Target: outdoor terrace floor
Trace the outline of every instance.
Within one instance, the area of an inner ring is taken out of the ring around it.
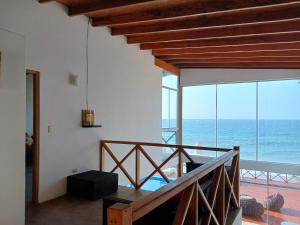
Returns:
[[[256,198],[258,202],[262,203],[266,198],[266,196],[273,194],[279,193],[283,195],[285,200],[285,203],[282,209],[278,212],[271,211],[265,210],[264,214],[260,218],[247,217],[243,217],[243,222],[249,222],[249,224],[257,224],[262,225],[266,224],[273,225],[289,225],[300,224],[300,190],[294,188],[293,185],[286,184],[285,187],[279,187],[275,186],[269,187],[268,191],[266,184],[257,184],[241,182],[241,187],[241,191],[240,189],[241,194],[246,194],[252,196]],[[281,182],[283,185],[285,184]]]

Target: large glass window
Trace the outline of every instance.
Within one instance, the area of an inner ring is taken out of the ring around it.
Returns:
[[[177,143],[177,139],[178,127],[177,123],[178,117],[178,76],[165,72],[163,72],[162,83],[162,139],[164,143],[175,144]]]
[[[259,137],[258,144],[258,159],[261,161],[267,161],[300,164],[300,84],[298,80],[288,80],[286,81],[259,82],[258,91],[259,89],[258,98],[259,132],[258,133]]]
[[[256,160],[256,83],[241,83],[239,84],[225,84],[217,86],[218,99],[218,111],[217,116],[218,129],[217,138],[218,146],[231,148],[234,146],[238,146],[242,149],[241,154],[241,158],[251,160]]]
[[[299,204],[300,198],[300,80],[283,80],[281,81],[274,81],[243,83],[196,86],[183,88],[183,144],[225,147],[240,146],[241,152],[240,176],[241,180],[240,187],[241,199],[251,199],[256,202],[256,207],[260,209],[260,216],[243,215],[243,221],[247,224],[272,224],[277,225],[292,224],[300,224]],[[195,151],[191,154],[202,155]],[[274,207],[279,207],[275,211]]]
[[[190,87],[184,88],[183,97],[183,104],[182,111],[183,119],[182,123],[183,129],[183,143],[187,145],[200,146],[216,146],[216,85],[205,85],[207,86],[194,87]],[[206,152],[205,155],[215,155],[215,154],[211,152]],[[196,154],[196,151],[192,151],[192,153]]]
[[[300,160],[300,87],[299,80],[286,80],[282,81],[274,81],[243,83],[208,85],[188,87],[183,87],[183,134],[183,143],[189,145],[215,146],[222,147],[232,147],[236,145],[241,146],[241,158],[247,160],[253,160],[286,163],[299,164]]]

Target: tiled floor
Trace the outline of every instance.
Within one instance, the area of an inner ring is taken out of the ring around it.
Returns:
[[[300,190],[288,188],[270,187],[269,191],[267,190],[267,186],[263,185],[257,185],[241,183],[241,194],[246,194],[255,197],[257,201],[262,203],[265,199],[269,192],[269,195],[279,193],[283,195],[285,200],[285,203],[283,207],[279,212],[269,211],[265,210],[265,212],[262,216],[257,218],[245,217],[242,219],[246,222],[263,225],[267,224],[274,225],[288,225],[300,224]]]
[[[102,225],[102,201],[100,200],[92,202],[87,200],[71,197],[64,196],[59,198],[42,204],[36,205],[27,206],[26,213],[26,225]]]
[[[64,196],[41,204],[35,205],[28,205],[26,208],[26,225],[102,225],[102,200],[93,201],[85,200],[85,199],[68,196]],[[151,193],[151,192],[142,190],[136,191],[134,189],[122,186],[119,186],[118,191],[110,195],[111,197],[118,198],[126,199],[132,201],[138,200]]]

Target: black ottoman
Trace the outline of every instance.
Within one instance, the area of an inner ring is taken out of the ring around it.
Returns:
[[[113,173],[103,172],[93,170],[69,176],[67,178],[67,194],[86,198],[90,200],[96,200],[113,193],[118,190],[118,174]]]

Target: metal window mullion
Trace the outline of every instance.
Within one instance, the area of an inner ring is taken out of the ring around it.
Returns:
[[[177,144],[182,144],[183,135],[182,132],[183,116],[182,118],[183,106],[183,88],[184,87],[180,86],[180,81],[178,82],[177,103],[177,136]]]
[[[168,128],[170,128],[170,119],[171,115],[170,117],[171,113],[170,110],[171,112],[171,106],[170,99],[171,99],[170,95],[170,91],[168,88],[168,109],[169,113],[168,118]]]
[[[180,85],[178,81],[178,85],[177,89],[175,88],[170,87],[162,85],[162,88],[163,90],[167,90],[168,96],[168,106],[167,106],[169,111],[168,114],[168,127],[167,129],[171,130],[173,128],[175,128],[175,130],[173,129],[173,131],[176,135],[176,142],[177,144],[178,132],[178,124],[180,123],[179,120],[179,107],[181,107],[181,105],[179,103],[179,91]],[[176,94],[176,100],[177,104],[176,111],[176,122],[177,126],[175,127],[171,127],[171,91],[174,91]],[[162,128],[162,132],[164,132],[164,128]],[[165,139],[162,136],[163,140]]]
[[[258,110],[259,104],[259,100],[258,93],[259,95],[258,88],[258,80],[256,83],[256,161],[258,161],[258,157],[259,141],[259,117],[258,112],[259,108]]]
[[[218,84],[216,84],[216,119],[215,126],[216,132],[215,130],[216,134],[215,135],[216,147],[218,147]],[[216,153],[216,158],[218,155],[216,151]]]

